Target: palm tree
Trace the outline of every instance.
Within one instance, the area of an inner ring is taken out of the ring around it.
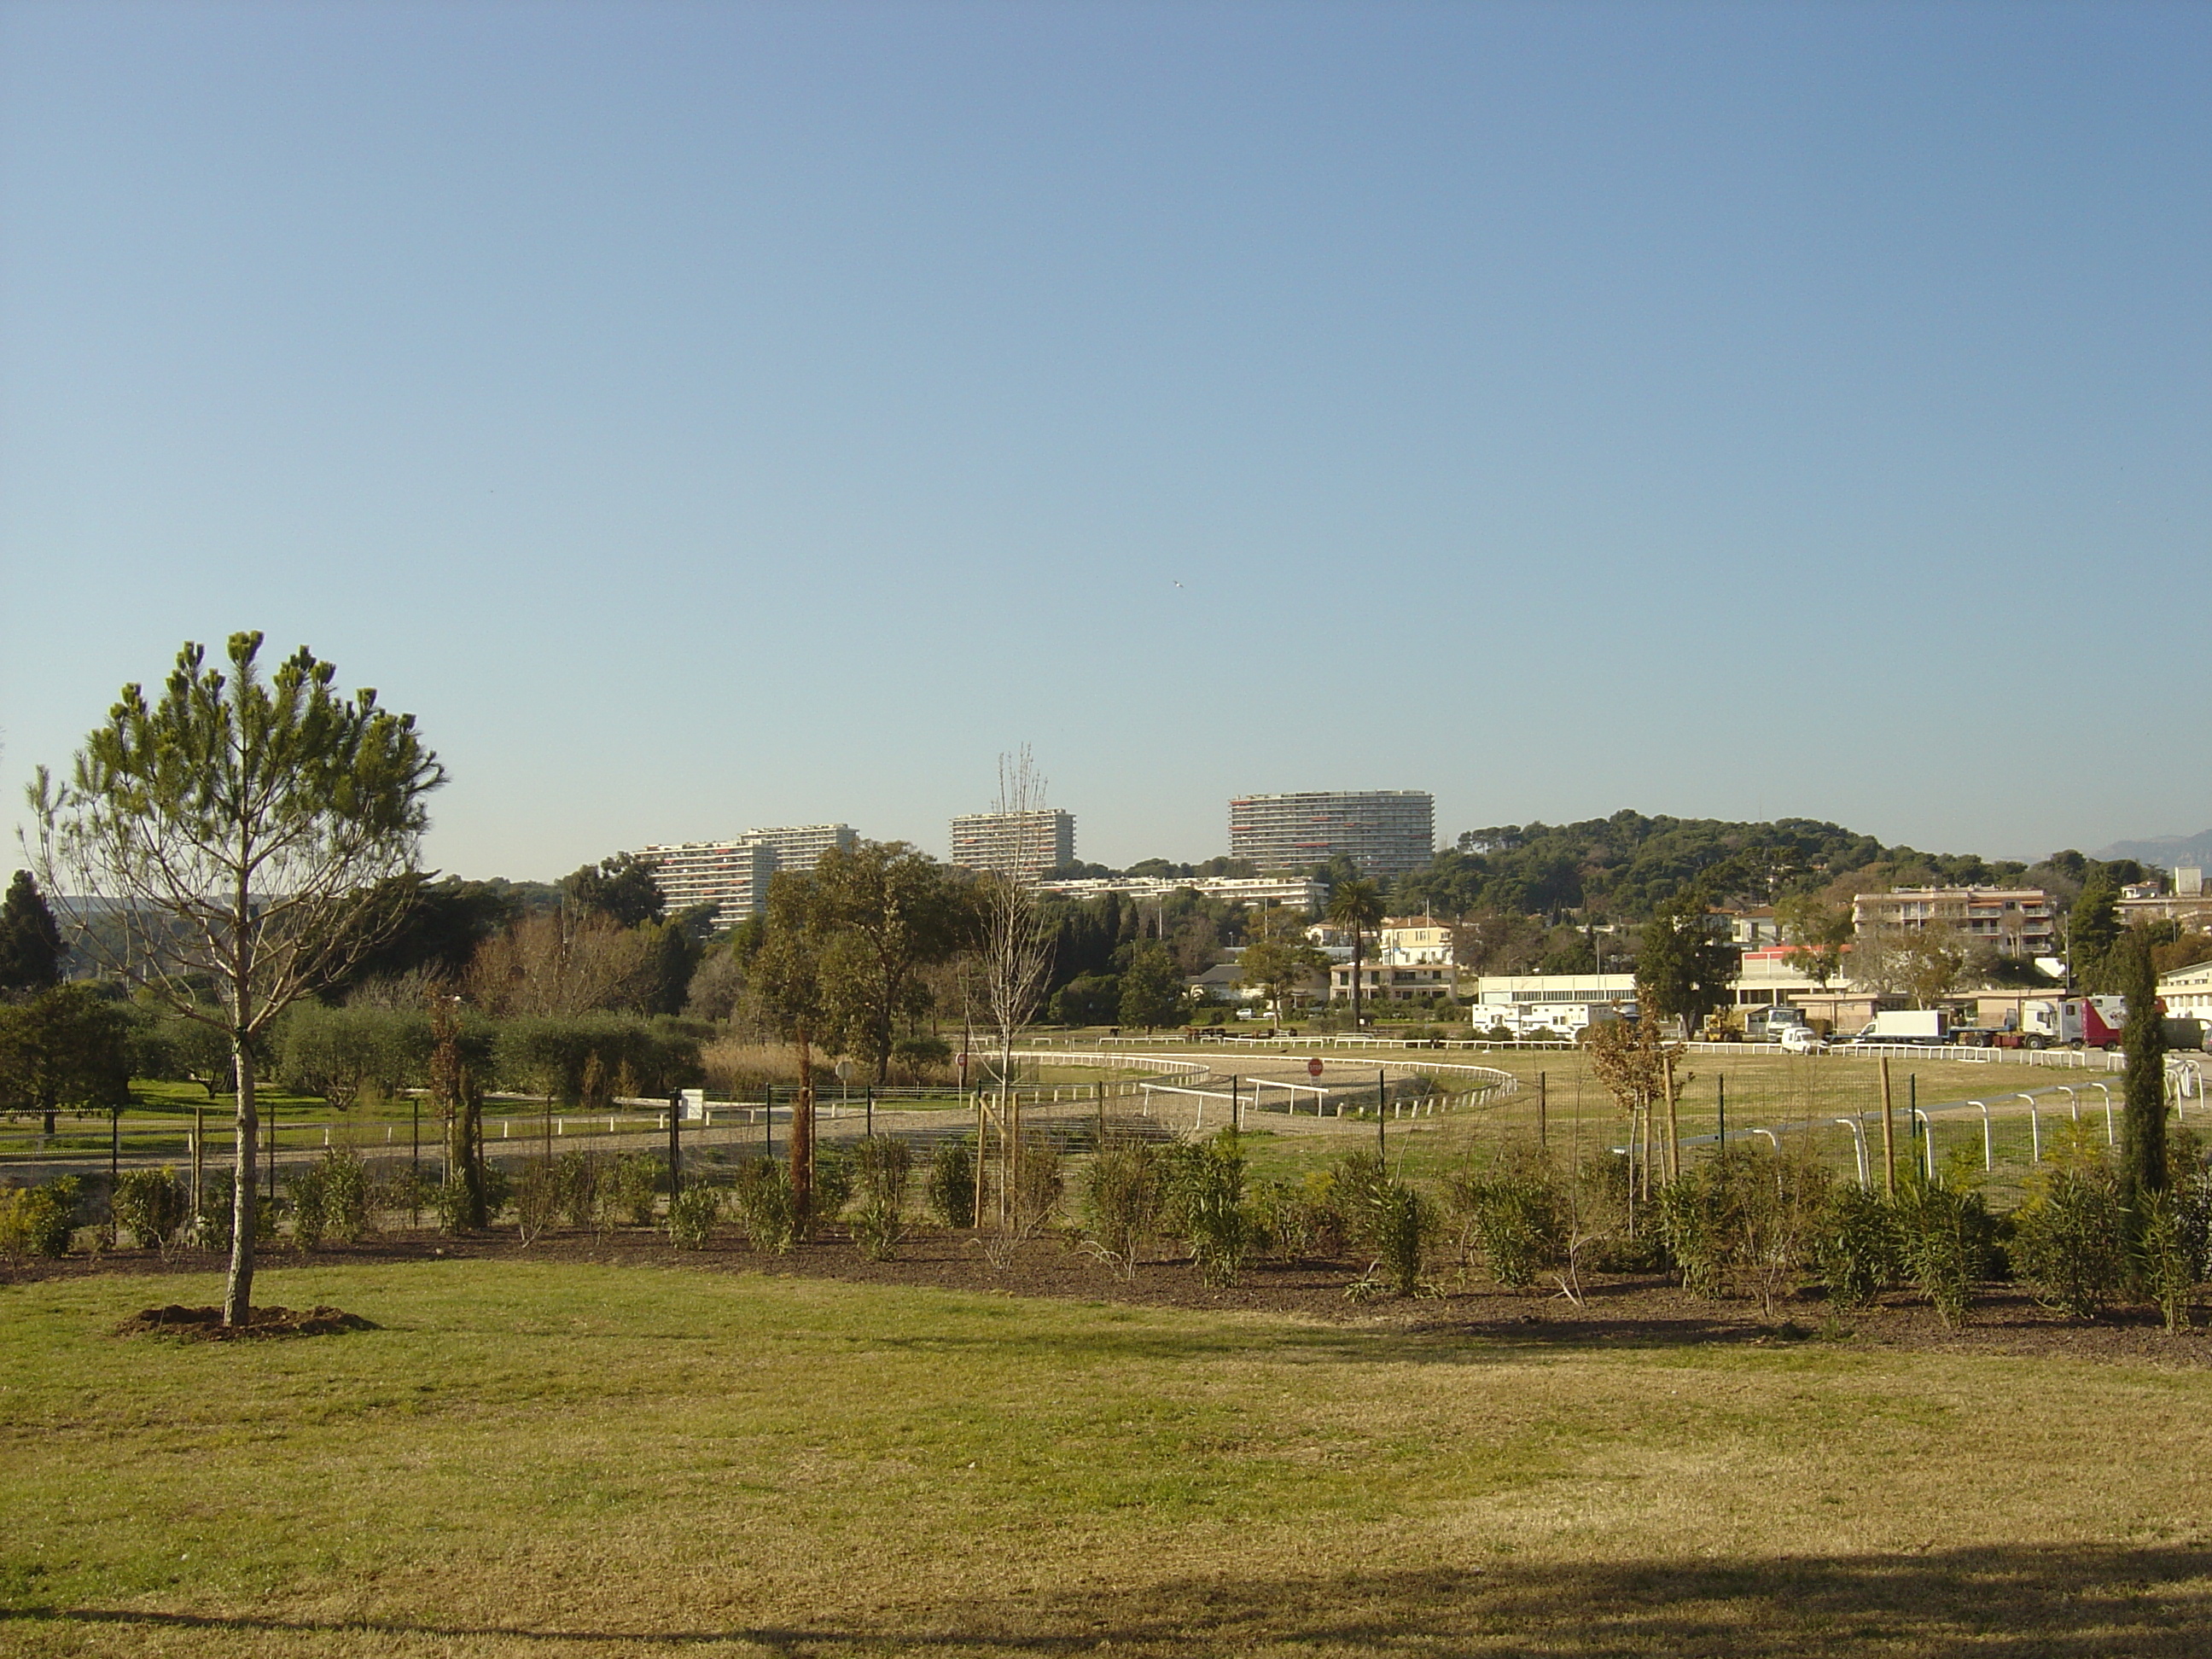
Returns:
[[[1331,890],[1326,915],[1332,925],[1350,930],[1352,936],[1352,1006],[1355,1030],[1361,1029],[1361,975],[1364,929],[1378,925],[1384,916],[1379,886],[1369,878],[1353,878],[1339,882]]]

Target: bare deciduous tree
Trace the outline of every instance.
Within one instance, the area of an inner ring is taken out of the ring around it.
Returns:
[[[1014,828],[1012,854],[1001,866],[982,876],[983,939],[980,962],[984,1000],[999,1042],[996,1123],[1001,1160],[1000,1206],[1001,1224],[1012,1227],[1021,1150],[1018,1098],[1012,1091],[1012,1051],[1017,1035],[1036,1013],[1045,988],[1051,959],[1051,939],[1041,902],[1036,871],[1044,866],[1046,787],[1026,744],[1016,754],[1000,756],[995,812],[1011,816]]]
[[[481,945],[468,969],[465,988],[471,1005],[493,1017],[532,1016],[568,1018],[596,1010],[639,1006],[649,981],[653,942],[647,934],[597,914],[573,914],[564,911],[526,918]]]

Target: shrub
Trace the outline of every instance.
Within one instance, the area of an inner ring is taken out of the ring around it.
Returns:
[[[892,1044],[891,1060],[897,1066],[916,1074],[940,1070],[949,1064],[953,1055],[949,1043],[942,1038],[927,1036],[910,1036],[898,1038]]]
[[[606,1172],[598,1196],[598,1211],[603,1229],[610,1231],[618,1224],[651,1225],[654,1218],[655,1201],[663,1173],[660,1161],[648,1153],[633,1153],[618,1158]]]
[[[925,1200],[932,1215],[947,1228],[964,1229],[975,1226],[975,1142],[972,1135],[939,1143],[933,1151],[925,1187]]]
[[[1832,1202],[1814,1237],[1814,1262],[1833,1307],[1842,1312],[1863,1308],[1901,1277],[1901,1249],[1896,1217],[1891,1206],[1879,1194],[1853,1187],[1843,1189]]]
[[[1947,1328],[1958,1329],[1966,1322],[1974,1285],[1985,1272],[1995,1229],[1981,1194],[1966,1189],[1955,1173],[1949,1179],[1931,1182],[1920,1176],[1899,1191],[1894,1207],[1900,1262],[1905,1274],[1935,1309]]]
[[[1022,1133],[1011,1206],[1012,1236],[1017,1238],[1032,1237],[1052,1219],[1064,1192],[1060,1154],[1043,1133],[1030,1130]]]
[[[730,1201],[738,1224],[752,1249],[769,1254],[787,1254],[797,1241],[797,1219],[787,1164],[773,1158],[757,1157],[738,1165]]]
[[[1285,1261],[1319,1256],[1330,1259],[1341,1254],[1344,1245],[1344,1224],[1335,1203],[1333,1178],[1327,1170],[1312,1170],[1297,1184],[1279,1178],[1260,1183],[1252,1194],[1251,1206],[1266,1244]]]
[[[513,1199],[520,1243],[526,1247],[547,1232],[560,1214],[563,1198],[563,1174],[556,1162],[541,1159],[526,1165],[513,1183]]]
[[[1363,1246],[1369,1237],[1364,1225],[1389,1182],[1387,1170],[1380,1155],[1370,1151],[1346,1153],[1336,1160],[1328,1172],[1331,1202],[1346,1230],[1347,1243]]]
[[[1659,1188],[1656,1196],[1658,1233],[1686,1291],[1704,1297],[1718,1298],[1727,1294],[1731,1270],[1736,1264],[1741,1243],[1741,1182],[1733,1191],[1725,1176],[1725,1160],[1717,1159]]]
[[[471,1203],[465,1174],[458,1168],[450,1168],[435,1189],[434,1205],[441,1231],[448,1234],[458,1234],[466,1230]]]
[[[417,1167],[410,1166],[400,1169],[372,1193],[372,1205],[384,1209],[408,1212],[410,1225],[418,1224],[422,1211],[435,1207],[436,1183],[430,1176]]]
[[[2101,1157],[2073,1156],[2035,1171],[2029,1179],[2029,1197],[2014,1214],[2014,1265],[2044,1304],[2077,1317],[2094,1317],[2124,1291],[2129,1276],[2129,1221],[2114,1172]]]
[[[1084,1195],[1080,1218],[1086,1246],[1127,1279],[1132,1277],[1144,1246],[1158,1230],[1164,1198],[1164,1164],[1157,1148],[1144,1141],[1133,1141],[1105,1146],[1094,1161]]]
[[[293,1176],[288,1185],[292,1201],[295,1243],[302,1249],[313,1249],[325,1241],[353,1244],[367,1233],[368,1219],[368,1183],[366,1168],[356,1154],[344,1149],[334,1149]]]
[[[111,1199],[112,1213],[118,1230],[129,1232],[140,1248],[164,1248],[188,1221],[189,1194],[171,1169],[125,1170],[118,1176]]]
[[[871,1137],[861,1141],[856,1161],[859,1206],[852,1224],[853,1237],[862,1255],[871,1261],[889,1261],[894,1256],[905,1232],[904,1207],[912,1162],[911,1148],[903,1141],[890,1137]]]
[[[193,1237],[202,1249],[227,1252],[232,1246],[234,1204],[234,1177],[230,1171],[211,1171],[203,1176],[200,1207],[193,1224]],[[276,1236],[278,1210],[275,1200],[264,1191],[257,1191],[255,1237],[258,1245],[272,1243]]]
[[[1442,1216],[1435,1205],[1415,1189],[1389,1178],[1380,1154],[1364,1152],[1345,1155],[1334,1166],[1335,1188],[1349,1239],[1373,1257],[1363,1282],[1378,1283],[1399,1295],[1412,1295],[1420,1289],[1427,1255],[1442,1233]]]
[[[580,1228],[594,1226],[599,1218],[600,1193],[604,1173],[597,1159],[586,1152],[571,1152],[562,1153],[555,1163],[554,1201],[559,1216],[571,1226]]]
[[[711,1237],[721,1209],[720,1194],[703,1184],[693,1184],[672,1197],[667,1209],[666,1227],[671,1243],[676,1249],[702,1249]]]
[[[1540,1158],[1516,1147],[1486,1171],[1460,1170],[1447,1178],[1447,1204],[1460,1224],[1462,1256],[1478,1253],[1492,1278],[1507,1288],[1523,1288],[1559,1260],[1567,1241],[1567,1204],[1549,1167]]]
[[[1224,1131],[1203,1144],[1186,1149],[1169,1163],[1170,1207],[1177,1231],[1188,1242],[1202,1283],[1218,1287],[1232,1285],[1250,1255],[1255,1232],[1243,1205],[1243,1160],[1233,1131]]]
[[[1376,1253],[1376,1261],[1390,1287],[1400,1296],[1413,1295],[1421,1287],[1421,1274],[1427,1255],[1442,1233],[1442,1218],[1435,1205],[1419,1192],[1401,1182],[1391,1182],[1379,1193],[1369,1223],[1370,1243]]]
[[[2171,1190],[2177,1239],[2195,1282],[2201,1283],[2212,1277],[2212,1172],[2199,1168],[2177,1176]]]
[[[856,1170],[853,1155],[840,1147],[817,1146],[814,1154],[809,1200],[808,1222],[833,1219],[841,1214],[853,1196],[856,1182]]]
[[[0,1254],[14,1259],[32,1256],[58,1258],[66,1254],[77,1222],[80,1182],[76,1176],[64,1176],[40,1186],[11,1188],[0,1193]]]
[[[2139,1282],[2160,1310],[2168,1333],[2178,1333],[2190,1324],[2190,1302],[2199,1277],[2184,1238],[2173,1194],[2163,1193],[2147,1194],[2141,1206],[2135,1266]]]

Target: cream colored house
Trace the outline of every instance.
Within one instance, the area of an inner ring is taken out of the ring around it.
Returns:
[[[2157,990],[2170,1016],[2195,1018],[2212,1025],[2212,962],[2205,962],[2178,969],[2160,976]]]

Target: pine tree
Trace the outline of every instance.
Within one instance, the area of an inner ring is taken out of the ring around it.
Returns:
[[[16,871],[0,908],[0,991],[35,992],[60,983],[63,949],[58,927],[30,872]]]

